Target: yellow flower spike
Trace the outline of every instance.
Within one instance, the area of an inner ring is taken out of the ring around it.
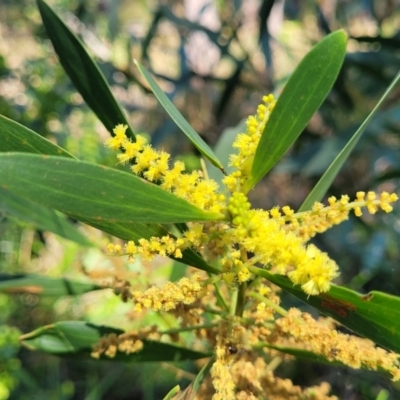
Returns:
[[[356,193],[356,197],[358,201],[364,201],[365,197],[365,192],[361,191],[360,191]]]
[[[223,182],[230,191],[241,190],[243,186],[250,174],[255,153],[261,136],[275,103],[274,97],[272,96],[264,96],[263,99],[264,104],[258,106],[256,115],[249,117],[246,122],[246,132],[239,134],[231,147],[238,149],[238,154],[231,155],[230,160],[230,165],[234,166],[237,170],[224,178]],[[240,175],[236,174],[240,171]]]
[[[136,306],[139,305],[138,309],[145,308],[152,309],[158,311],[168,311],[176,308],[180,303],[189,304],[193,303],[205,295],[207,291],[207,288],[201,285],[201,278],[199,274],[195,274],[190,278],[183,278],[175,283],[169,282],[160,288],[152,287],[144,292],[135,291],[131,294]]]

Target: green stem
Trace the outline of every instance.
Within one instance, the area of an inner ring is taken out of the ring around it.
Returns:
[[[235,315],[239,317],[242,317],[245,305],[247,284],[246,282],[243,282],[239,284],[238,293],[236,303],[235,311]],[[248,261],[247,251],[243,248],[241,248],[240,251],[241,256],[241,260],[245,265]]]
[[[191,331],[196,330],[213,328],[219,325],[219,323],[212,323],[210,324],[198,325],[196,326],[186,327],[170,329],[165,331],[161,331],[160,334],[174,334],[187,331]]]
[[[219,310],[216,310],[209,307],[207,307],[203,308],[204,312],[216,315],[218,315],[222,318],[229,319],[230,315],[227,312]],[[246,318],[240,317],[242,318],[236,318],[241,324],[246,325],[255,325],[255,321],[254,319]],[[275,325],[271,324],[267,324],[263,323],[263,326],[267,326],[267,327],[271,328]]]
[[[285,316],[287,315],[287,311],[269,299],[263,296],[256,292],[252,291],[251,291],[247,293],[249,294],[248,295],[264,303],[269,307],[273,308],[277,313],[283,316]]]
[[[238,286],[235,286],[232,292],[230,303],[228,319],[228,326],[227,331],[229,336],[231,335],[234,323],[234,318],[236,314],[237,304],[238,306],[238,300],[239,290]]]
[[[246,282],[239,284],[238,296],[238,300],[236,306],[235,315],[241,317],[242,317],[244,309],[245,302],[246,296],[246,290],[247,286]]]
[[[229,307],[226,301],[221,292],[221,290],[218,284],[216,283],[214,283],[215,291],[217,299],[224,310],[227,311],[229,310]]]
[[[239,288],[236,286],[233,291],[232,293],[229,310],[229,314],[232,316],[235,316],[238,300]]]
[[[283,360],[284,359],[276,355],[267,366],[264,371],[274,371],[282,362]]]
[[[260,282],[262,278],[263,277],[257,276],[253,281],[248,284],[247,289],[250,289],[258,285]]]
[[[203,286],[206,286],[210,284],[215,284],[215,283],[220,281],[221,279],[221,275],[216,275],[218,276],[213,276],[209,277],[209,279],[204,280],[202,283]]]

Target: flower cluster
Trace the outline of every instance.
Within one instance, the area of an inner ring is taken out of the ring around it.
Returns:
[[[329,385],[303,389],[275,376],[272,368],[252,347],[264,341],[278,345],[286,345],[312,351],[330,361],[335,360],[355,368],[383,369],[391,373],[394,379],[400,379],[400,365],[395,355],[375,347],[370,341],[339,333],[331,326],[314,321],[309,315],[296,310],[287,311],[281,308],[278,290],[271,285],[265,285],[257,275],[263,267],[273,273],[286,276],[309,296],[318,295],[329,290],[333,279],[339,275],[339,268],[327,254],[308,242],[310,238],[346,220],[352,210],[357,217],[362,216],[362,207],[372,215],[379,210],[391,212],[398,195],[384,192],[378,196],[373,192],[358,192],[352,202],[347,194],[338,199],[330,196],[327,206],[317,201],[308,211],[296,212],[287,206],[273,208],[267,211],[252,208],[245,189],[259,142],[276,102],[273,96],[263,96],[263,103],[258,106],[256,115],[250,116],[246,123],[246,131],[238,135],[233,145],[237,152],[231,156],[230,162],[234,169],[232,173],[224,177],[222,190],[201,171],[186,173],[184,164],[178,161],[169,166],[169,154],[153,149],[143,136],[137,135],[134,142],[125,136],[126,126],[118,125],[114,130],[114,136],[105,143],[112,150],[122,149],[117,159],[123,163],[129,162],[132,172],[203,210],[217,212],[225,216],[224,221],[188,222],[184,229],[161,236],[128,241],[125,245],[113,244],[108,245],[109,253],[128,257],[129,262],[138,256],[150,261],[157,256],[183,257],[188,248],[198,253],[220,274],[206,280],[197,274],[142,291],[123,282],[116,290],[126,300],[133,301],[136,314],[148,309],[170,313],[178,318],[182,330],[198,329],[195,336],[205,338],[214,345],[214,362],[211,369],[213,400],[266,398],[271,399],[335,399],[329,393]],[[104,339],[93,352],[94,358],[104,354],[112,357],[118,351],[139,351],[142,337],[121,338],[115,335]],[[215,317],[208,325],[205,313]],[[276,349],[264,352],[272,357]],[[274,319],[277,312],[284,318]],[[214,300],[213,307],[208,300],[211,296]],[[179,330],[173,333],[179,339]],[[215,291],[209,290],[213,283]]]
[[[91,355],[94,358],[98,359],[103,354],[110,358],[114,358],[118,352],[129,354],[139,352],[143,349],[143,339],[156,339],[160,336],[157,332],[157,326],[153,326],[137,331],[133,331],[121,334],[112,333],[106,336],[101,338],[99,342],[93,347]]]
[[[136,141],[132,142],[125,134],[127,127],[126,125],[118,124],[114,130],[115,136],[106,141],[106,146],[114,150],[121,149],[124,151],[117,156],[120,162],[125,163],[129,161],[133,161],[131,168],[136,175],[142,176],[149,181],[157,183],[164,189],[184,199],[202,209],[220,213],[224,208],[225,196],[217,193],[218,186],[215,181],[208,179],[203,179],[203,174],[199,171],[195,171],[185,174],[185,166],[183,162],[179,161],[175,162],[172,168],[169,168],[169,161],[170,155],[166,152],[154,150],[151,145],[147,143],[147,139],[141,135],[136,135]]]
[[[275,97],[271,94],[267,96],[262,96],[263,103],[258,106],[256,115],[249,117],[246,122],[246,132],[239,134],[233,144],[234,148],[238,149],[238,153],[230,155],[230,163],[236,170],[222,180],[224,184],[231,192],[243,192],[243,188],[246,181],[249,177],[254,157],[259,141],[267,123],[270,115],[275,106],[276,102]]]
[[[286,345],[293,347],[298,347],[309,350],[318,355],[324,356],[327,360],[331,361],[335,360],[353,368],[358,369],[363,367],[372,370],[382,369],[390,373],[395,381],[400,380],[400,364],[399,355],[394,353],[390,353],[381,348],[377,348],[372,341],[354,336],[341,333],[315,320],[308,313],[302,313],[299,309],[292,308],[285,317],[281,318],[276,321],[276,325],[277,329],[274,333],[276,340],[281,343],[287,338]],[[270,338],[270,342],[274,342],[275,338]]]
[[[175,162],[171,170],[168,165],[169,155],[164,152],[154,150],[141,135],[137,135],[135,143],[130,140],[125,135],[126,126],[119,125],[114,129],[115,136],[107,141],[107,145],[113,149],[121,148],[125,152],[117,157],[122,162],[133,161],[131,168],[134,173],[138,174],[180,197],[205,210],[218,211],[229,215],[230,223],[218,222],[204,224],[192,223],[182,236],[177,238],[169,234],[162,237],[153,237],[149,239],[140,239],[137,244],[130,240],[125,246],[125,252],[120,248],[109,246],[109,251],[128,255],[131,260],[136,255],[140,255],[147,260],[151,260],[155,255],[181,257],[185,249],[192,248],[203,253],[206,258],[219,258],[224,281],[231,284],[247,282],[252,276],[249,267],[259,265],[269,268],[272,272],[288,276],[294,284],[300,285],[307,295],[315,295],[329,290],[331,281],[338,275],[338,268],[335,262],[313,245],[307,245],[306,241],[315,235],[348,218],[349,213],[352,208],[357,216],[361,216],[361,207],[366,207],[370,213],[375,213],[379,207],[386,212],[392,211],[391,203],[397,200],[397,195],[383,192],[378,200],[374,192],[365,193],[358,192],[356,201],[350,202],[348,196],[342,196],[340,201],[333,197],[329,198],[329,207],[317,202],[310,211],[298,213],[286,206],[282,208],[282,212],[276,207],[268,211],[251,209],[251,205],[242,190],[249,173],[249,164],[253,158],[259,141],[275,103],[273,96],[265,96],[255,115],[248,118],[246,132],[239,135],[233,145],[239,152],[231,157],[231,163],[237,169],[223,180],[230,198],[217,191],[218,187],[214,180],[204,179],[201,172],[195,171],[190,174],[184,174],[184,165],[180,162]],[[250,258],[246,256],[251,253],[255,255]]]

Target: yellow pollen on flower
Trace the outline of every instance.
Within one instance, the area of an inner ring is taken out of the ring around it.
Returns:
[[[362,216],[362,207],[366,207],[369,213],[374,214],[380,209],[386,212],[390,212],[393,210],[392,203],[399,199],[395,193],[390,194],[386,192],[382,192],[379,198],[374,192],[368,192],[367,196],[364,192],[357,192],[355,201],[351,201],[348,195],[342,195],[339,201],[333,196],[328,199],[329,206],[325,206],[321,203],[317,202],[313,205],[311,211],[302,212],[284,216],[278,215],[274,209],[270,211],[271,216],[284,223],[285,229],[293,232],[299,235],[306,241],[318,233],[322,233],[333,226],[338,224],[348,219],[350,211],[354,209],[354,214],[358,217]]]
[[[118,150],[124,143],[127,139],[125,133],[129,126],[121,124],[118,124],[113,130],[115,136],[106,140],[105,145],[113,150]]]
[[[223,181],[224,185],[231,191],[240,191],[249,176],[251,169],[254,157],[258,144],[267,122],[276,102],[272,94],[262,98],[263,103],[258,106],[256,115],[249,117],[246,122],[246,132],[238,134],[232,146],[232,147],[238,150],[238,153],[230,156],[230,164],[237,170],[224,178]]]
[[[199,274],[195,274],[189,278],[183,278],[175,283],[169,282],[160,288],[152,287],[143,292],[137,291],[132,292],[132,297],[135,304],[136,310],[141,311],[142,307],[155,310],[156,311],[168,311],[176,308],[180,303],[185,304],[192,304],[207,293],[207,288],[202,285],[202,280]]]

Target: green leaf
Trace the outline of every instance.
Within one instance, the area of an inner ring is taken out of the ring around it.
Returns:
[[[14,152],[35,153],[53,155],[73,158],[73,156],[60,147],[52,143],[40,135],[12,120],[0,115],[0,152]]]
[[[320,311],[336,320],[346,327],[352,330],[362,336],[370,339],[379,345],[400,354],[400,297],[395,296],[376,291],[369,292],[368,294],[364,295],[343,287],[332,285],[330,291],[316,296],[309,296],[301,290],[300,286],[294,286],[292,282],[287,278],[283,276],[272,274],[265,270],[253,268],[252,271],[268,280],[297,297],[306,303],[316,308]]]
[[[390,85],[377,104],[352,137],[335,159],[331,164],[307,197],[300,208],[298,212],[310,210],[316,201],[320,201],[326,193],[328,189],[339,172],[345,162],[361,137],[365,129],[372,119],[384,101],[400,80],[400,71]]]
[[[175,196],[153,184],[147,182],[131,174],[91,163],[59,157],[34,155],[21,153],[2,153],[0,157],[0,186],[20,196],[31,199],[41,204],[58,210],[79,220],[80,218],[95,220],[103,222],[123,222],[166,223],[214,220],[224,218],[220,214],[204,211]]]
[[[79,295],[91,291],[104,289],[104,287],[90,283],[80,282],[71,280],[64,278],[53,278],[32,274],[20,274],[16,275],[0,274],[0,292],[11,293],[29,293],[38,295],[49,296]]]
[[[68,75],[78,91],[89,106],[101,121],[110,133],[117,124],[125,124],[129,127],[126,134],[133,139],[135,138],[134,133],[130,126],[129,122],[117,101],[116,101],[104,76],[97,65],[87,52],[82,43],[76,36],[64,23],[45,2],[41,0],[37,0],[38,7],[46,30],[62,65]]]
[[[215,361],[214,357],[211,357],[207,364],[204,365],[197,375],[193,382],[181,393],[179,395],[176,400],[194,400],[198,391],[200,387],[200,386],[209,373],[210,370],[212,366]]]
[[[147,82],[158,100],[165,110],[203,156],[207,158],[213,165],[222,170],[223,166],[209,146],[204,141],[199,135],[184,118],[180,112],[176,108],[161,89],[148,71],[137,61],[135,62],[140,72]]]
[[[265,347],[277,350],[283,353],[288,354],[300,359],[312,362],[316,362],[329,365],[343,367],[347,367],[346,365],[340,362],[335,360],[331,361],[322,355],[319,355],[307,350],[284,346],[276,345],[271,344],[262,342],[256,345],[256,348]]]
[[[339,361],[335,360],[330,360],[323,355],[319,355],[307,350],[284,346],[270,344],[268,343],[260,343],[256,345],[256,348],[265,347],[277,350],[283,353],[291,355],[299,359],[305,360],[311,362],[315,362],[336,367],[340,367],[349,368],[349,366]],[[369,365],[362,364],[359,369],[370,370]],[[379,369],[379,371],[388,377],[392,376],[388,372],[382,369]],[[334,351],[334,349],[331,350]]]
[[[8,191],[0,187],[0,209],[5,211],[18,219],[28,223],[30,223],[40,230],[52,232],[60,236],[85,246],[92,246],[93,244],[83,235],[62,215],[57,214],[53,209],[50,209]]]
[[[280,159],[301,133],[330,91],[340,70],[346,52],[346,33],[341,30],[327,36],[312,49],[302,60],[290,78],[279,98],[262,135],[254,157],[250,178],[246,185],[246,190],[249,191]]]
[[[63,321],[44,326],[20,337],[21,344],[31,350],[37,350],[56,355],[63,356],[71,356],[89,359],[91,358],[92,346],[99,342],[100,338],[106,335],[113,334],[118,335],[124,333],[122,330],[103,326],[98,326],[90,323],[78,321]],[[192,350],[179,347],[165,343],[147,340],[142,340],[144,345],[141,351],[135,353],[127,354],[118,351],[116,355],[113,359],[103,355],[99,359],[114,361],[137,362],[159,362],[163,361],[174,362],[186,360],[193,360],[207,357],[208,355]]]
[[[177,386],[173,387],[163,399],[164,400],[170,400],[174,399],[175,395],[180,392],[180,387],[179,385],[175,385]]]

